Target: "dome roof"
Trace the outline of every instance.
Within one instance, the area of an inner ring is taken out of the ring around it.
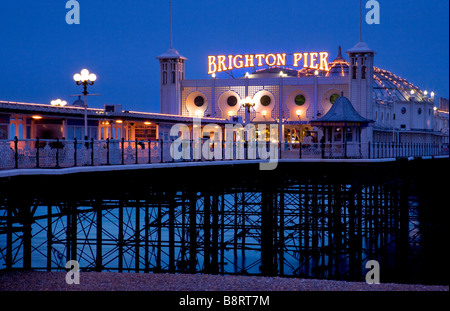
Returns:
[[[78,107],[84,107],[84,102],[85,101],[81,100],[81,96],[78,96],[78,99],[74,101],[71,105],[71,106]]]
[[[373,97],[375,100],[386,101],[405,101],[414,100],[419,102],[430,101],[431,99],[420,89],[416,86],[404,79],[388,71],[375,67],[373,69],[374,84],[373,82]]]
[[[179,53],[176,49],[170,48],[164,53],[156,57],[158,59],[182,59],[187,60],[187,58],[179,54]]]
[[[369,48],[368,44],[364,42],[358,42],[354,47],[346,51],[346,53],[372,53],[377,54],[373,50]]]

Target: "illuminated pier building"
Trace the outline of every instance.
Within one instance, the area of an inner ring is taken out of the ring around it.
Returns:
[[[317,143],[324,140],[331,143],[345,142],[448,143],[448,100],[440,99],[439,106],[435,106],[434,93],[423,90],[391,72],[375,67],[375,53],[366,43],[360,42],[352,48],[346,50],[347,60],[339,47],[338,55],[332,60],[327,52],[280,54],[257,54],[213,56],[208,57],[208,69],[211,74],[211,79],[187,79],[185,74],[187,58],[181,55],[173,48],[156,57],[160,63],[161,113],[151,113],[122,110],[122,105],[105,105],[104,109],[87,108],[88,138],[99,139],[152,140],[170,140],[170,129],[173,124],[179,123],[192,124],[193,117],[202,119],[202,126],[212,122],[222,128],[228,123],[280,124],[281,134],[276,139],[286,143]],[[0,101],[0,139],[33,139],[37,137],[45,139],[83,139],[83,101],[79,99],[72,104],[62,105],[38,104]],[[328,135],[324,135],[325,127],[318,126],[341,94],[348,99],[360,117],[372,121],[368,126],[340,126],[339,122],[332,126]],[[248,71],[242,77],[232,78],[229,69],[248,67]],[[215,74],[226,69],[231,78],[219,79]]]

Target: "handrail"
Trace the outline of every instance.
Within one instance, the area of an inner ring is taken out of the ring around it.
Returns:
[[[375,159],[432,156],[448,155],[448,143],[443,144],[431,143],[404,143],[384,142],[368,143],[364,144],[359,142],[335,143],[326,142],[316,143],[280,143],[273,141],[256,141],[252,142],[230,141],[215,141],[207,139],[167,141],[159,140],[143,140],[107,139],[103,140],[63,139],[18,139],[16,136],[14,140],[0,139],[0,169],[39,168],[54,168],[80,166],[139,164],[197,161],[272,159]]]

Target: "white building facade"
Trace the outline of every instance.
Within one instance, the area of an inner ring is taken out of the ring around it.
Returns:
[[[374,121],[373,125],[364,129],[361,138],[361,142],[400,142],[435,143],[448,142],[448,128],[438,125],[448,122],[448,111],[436,109],[434,93],[425,91],[390,72],[374,66],[376,53],[363,42],[359,42],[352,48],[347,50],[348,62],[343,56],[340,49],[337,57],[329,63],[327,71],[310,68],[293,69],[290,65],[278,66],[268,66],[258,70],[254,67],[241,78],[218,79],[213,74],[211,79],[203,79],[197,80],[185,79],[185,58],[172,48],[156,58],[160,60],[161,76],[161,112],[189,117],[206,117],[232,119],[241,123],[278,123],[281,114],[282,120],[282,140],[288,142],[302,142],[306,136],[312,136],[315,141],[319,141],[323,134],[320,129],[312,127],[309,123],[325,115],[342,92],[349,99],[358,113],[363,117]],[[252,106],[249,114],[243,104],[249,101]]]

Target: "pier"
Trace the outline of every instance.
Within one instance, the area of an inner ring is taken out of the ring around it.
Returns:
[[[448,168],[448,157],[430,157],[425,158],[373,159],[323,159],[317,160],[281,159],[275,171],[261,171],[257,160],[215,161],[121,165],[106,165],[49,169],[47,174],[31,174],[45,169],[13,169],[2,172],[21,172],[0,179],[0,269],[64,271],[66,260],[78,260],[82,271],[155,272],[257,275],[303,277],[362,281],[366,272],[364,265],[367,260],[377,259],[383,268],[384,281],[444,283],[445,275],[436,271],[436,265],[425,265],[443,249],[434,238],[447,232],[446,225],[440,223],[449,213],[441,197],[449,181],[429,183],[429,172],[440,172]],[[72,168],[79,171],[58,173]],[[419,257],[422,263],[417,267]]]

